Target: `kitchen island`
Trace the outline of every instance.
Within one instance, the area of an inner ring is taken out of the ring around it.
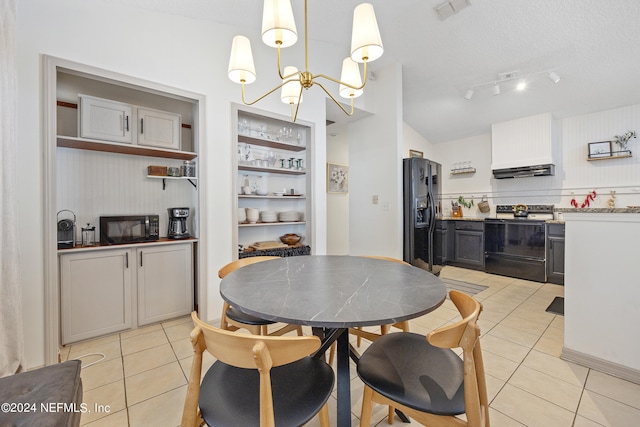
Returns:
[[[638,285],[640,274],[640,264],[637,250],[640,239],[640,207],[604,209],[556,209],[563,214],[566,228],[565,291],[565,328],[562,358],[594,369],[612,374],[636,383],[640,383],[640,341],[636,338],[635,328],[640,322],[640,289]]]

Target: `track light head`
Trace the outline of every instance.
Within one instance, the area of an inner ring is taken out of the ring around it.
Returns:
[[[469,88],[464,97],[465,99],[470,100],[473,96],[474,94],[474,90]]]
[[[558,74],[553,71],[551,71],[550,73],[549,71],[548,78],[554,83],[558,83],[560,80],[560,78]]]
[[[492,89],[492,92],[494,96],[499,95],[501,93],[500,86],[497,84],[495,84]]]

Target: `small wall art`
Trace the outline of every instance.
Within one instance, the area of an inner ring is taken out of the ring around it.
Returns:
[[[424,155],[422,151],[421,151],[410,149],[409,152],[410,157],[413,158],[423,158]]]
[[[348,173],[349,167],[345,165],[327,163],[327,193],[348,193],[349,187],[349,177]]]
[[[611,141],[603,141],[599,142],[589,143],[589,158],[611,157],[612,153],[611,146]]]

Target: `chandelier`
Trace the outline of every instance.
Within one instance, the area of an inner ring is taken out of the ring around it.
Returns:
[[[296,121],[303,90],[311,88],[314,84],[318,86],[336,103],[345,114],[352,115],[354,111],[354,99],[362,94],[367,78],[367,63],[378,59],[383,53],[383,47],[373,7],[370,3],[363,3],[354,8],[351,48],[351,55],[343,60],[340,81],[324,74],[313,75],[308,69],[308,39],[307,0],[304,1],[304,47],[305,57],[304,70],[300,72],[296,66],[281,66],[281,48],[292,46],[297,40],[297,32],[290,0],[264,0],[262,31],[262,40],[267,46],[277,48],[277,72],[282,83],[250,102],[245,101],[245,84],[253,83],[256,79],[256,74],[250,42],[247,37],[238,35],[233,38],[228,71],[229,78],[234,82],[242,85],[242,102],[246,105],[252,105],[281,88],[281,102],[290,104],[292,121]],[[339,84],[339,96],[351,100],[351,110],[349,111],[333,96],[321,82],[322,78]],[[363,79],[360,75],[359,63],[363,63]]]

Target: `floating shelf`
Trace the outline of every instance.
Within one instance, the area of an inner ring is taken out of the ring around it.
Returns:
[[[306,174],[306,170],[297,170],[281,168],[264,167],[260,167],[249,165],[239,165],[238,168],[239,171],[247,171],[269,173],[287,174],[296,175],[302,175]]]
[[[620,153],[616,155],[605,156],[599,157],[591,157],[591,156],[586,159],[589,161],[603,160],[614,159],[628,158],[632,157],[632,153],[629,149],[628,151],[612,152],[615,153]]]
[[[291,225],[303,225],[307,223],[305,221],[289,222],[285,222],[275,221],[273,222],[269,222],[243,223],[239,223],[238,226],[241,227],[255,227],[270,226]]]
[[[166,181],[167,179],[174,180],[187,180],[194,188],[198,188],[195,182],[198,179],[194,177],[183,177],[163,176],[151,175],[147,175],[147,178],[156,179],[162,179],[163,181],[163,190],[167,189],[166,188]]]
[[[247,144],[252,145],[256,145],[271,148],[287,150],[292,151],[302,151],[306,149],[306,146],[295,145],[288,143],[260,138],[252,137],[246,135],[238,134],[238,142]]]
[[[293,196],[289,195],[285,196],[265,195],[264,196],[260,195],[249,195],[239,194],[238,197],[241,198],[263,199],[278,199],[282,200],[293,199],[304,199],[307,197],[304,195],[295,195]]]
[[[193,152],[186,152],[165,150],[149,148],[145,148],[129,144],[122,144],[65,136],[57,136],[57,147],[80,149],[94,151],[108,152],[133,155],[184,160],[192,160],[198,156]]]
[[[473,174],[476,173],[476,168],[470,167],[472,168],[456,169],[452,169],[450,173],[453,175],[469,174]]]

